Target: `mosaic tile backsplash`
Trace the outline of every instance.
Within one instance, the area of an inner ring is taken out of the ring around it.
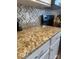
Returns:
[[[49,14],[54,14],[54,16],[57,12],[58,14],[58,12],[53,11],[49,9],[40,9],[28,6],[28,7],[25,6],[21,4],[17,5],[17,18],[21,21],[19,22],[21,27],[24,28],[26,28],[30,26],[40,26],[41,22],[40,19],[40,15]]]

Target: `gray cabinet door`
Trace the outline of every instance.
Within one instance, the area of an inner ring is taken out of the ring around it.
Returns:
[[[53,37],[52,37],[50,41],[51,41],[51,45],[52,45],[57,41],[55,40],[60,39],[61,33],[60,32],[58,33]]]
[[[57,39],[55,43],[50,46],[50,55],[49,59],[55,59],[57,55],[58,51],[59,43],[60,39],[61,38]]]
[[[39,58],[42,59],[49,59],[49,49]]]

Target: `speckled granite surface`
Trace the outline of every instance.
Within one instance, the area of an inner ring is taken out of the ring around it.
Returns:
[[[30,54],[28,53],[30,53],[35,50],[35,49],[41,45],[46,41],[50,39],[48,38],[50,38],[58,32],[60,32],[60,28],[53,27],[47,26],[40,27],[42,26],[38,27],[33,27],[25,29],[24,30],[17,33],[17,59],[23,59],[24,57],[25,56]]]

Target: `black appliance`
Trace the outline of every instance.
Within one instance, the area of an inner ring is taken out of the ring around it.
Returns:
[[[41,25],[44,25],[53,26],[54,16],[55,15],[41,15]]]

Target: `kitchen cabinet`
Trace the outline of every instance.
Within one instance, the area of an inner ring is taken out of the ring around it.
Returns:
[[[38,0],[45,3],[51,4],[51,0]]]
[[[55,59],[57,56],[58,50],[60,39],[61,32],[60,34],[60,32],[58,33],[53,37],[51,38],[50,43],[50,54],[49,59]]]
[[[45,43],[40,47],[38,49],[36,49],[36,51],[34,51],[32,54],[27,57],[25,59],[39,59],[41,57],[41,59],[45,58],[44,55],[46,56],[46,55],[49,55],[46,53],[47,50],[49,50],[49,47],[50,47],[50,40]],[[45,54],[44,53],[45,53]],[[42,55],[43,55],[43,56]],[[42,56],[42,57],[41,56]]]
[[[57,55],[59,46],[60,38],[60,32],[56,34],[52,37],[46,42],[41,46],[38,48],[33,52],[31,52],[33,53],[28,56],[24,58],[26,59],[55,59]]]
[[[56,59],[58,51],[59,44],[60,38],[59,39],[58,38],[54,44],[50,46],[50,54],[49,59]]]
[[[50,43],[52,46],[59,38],[60,40],[61,33],[60,32],[58,33],[54,36],[51,38]]]
[[[27,6],[38,7],[38,8],[41,7],[39,8],[46,7],[51,7],[51,0],[17,0],[18,5],[19,4],[22,4]]]

